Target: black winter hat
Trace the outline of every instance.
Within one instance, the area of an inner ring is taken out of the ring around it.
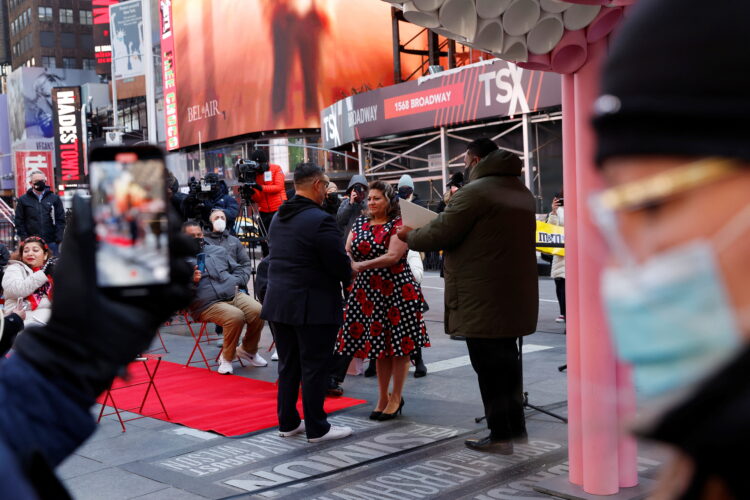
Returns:
[[[638,3],[615,37],[604,70],[600,96],[595,104],[593,124],[598,137],[597,163],[614,156],[651,155],[718,156],[750,161],[750,0],[644,0]]]

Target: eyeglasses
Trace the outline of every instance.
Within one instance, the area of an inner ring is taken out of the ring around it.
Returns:
[[[706,158],[658,174],[644,179],[631,182],[601,191],[593,196],[591,201],[594,209],[612,212],[632,211],[652,206],[666,199],[683,193],[711,182],[719,180],[734,174],[741,168],[739,163],[735,160],[718,158]]]

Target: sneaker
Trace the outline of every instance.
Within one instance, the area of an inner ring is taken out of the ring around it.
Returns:
[[[271,359],[273,361],[277,361],[279,360],[278,353],[276,349],[275,348],[272,354]]]
[[[289,431],[283,431],[279,430],[279,436],[282,437],[290,437],[296,435],[301,434],[305,432],[305,425],[304,420],[301,420],[301,421],[297,428],[294,429]]]
[[[556,318],[555,322],[558,323],[562,323],[566,322],[566,320],[565,315],[560,315]]]
[[[220,364],[218,369],[218,373],[223,375],[226,374],[233,374],[233,369],[232,364],[230,361],[226,361],[223,357],[221,358],[220,359]]]
[[[264,367],[268,365],[267,361],[262,357],[259,353],[251,354],[246,351],[241,347],[239,347],[236,352],[238,357],[256,367]]]
[[[332,425],[329,430],[325,435],[315,438],[309,438],[307,442],[314,443],[345,438],[352,434],[352,429],[347,426],[336,426]]]

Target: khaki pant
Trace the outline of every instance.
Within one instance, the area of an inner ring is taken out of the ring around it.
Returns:
[[[223,327],[224,335],[222,357],[229,362],[235,358],[237,342],[245,324],[247,325],[247,330],[242,343],[242,348],[247,352],[254,355],[257,351],[262,329],[265,323],[260,317],[261,305],[245,293],[240,292],[230,301],[214,303],[206,309],[195,319],[202,322],[215,323]]]

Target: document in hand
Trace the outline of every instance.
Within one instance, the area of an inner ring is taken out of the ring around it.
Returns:
[[[400,199],[399,201],[403,225],[408,227],[419,228],[426,225],[438,216],[438,214],[406,200]]]

